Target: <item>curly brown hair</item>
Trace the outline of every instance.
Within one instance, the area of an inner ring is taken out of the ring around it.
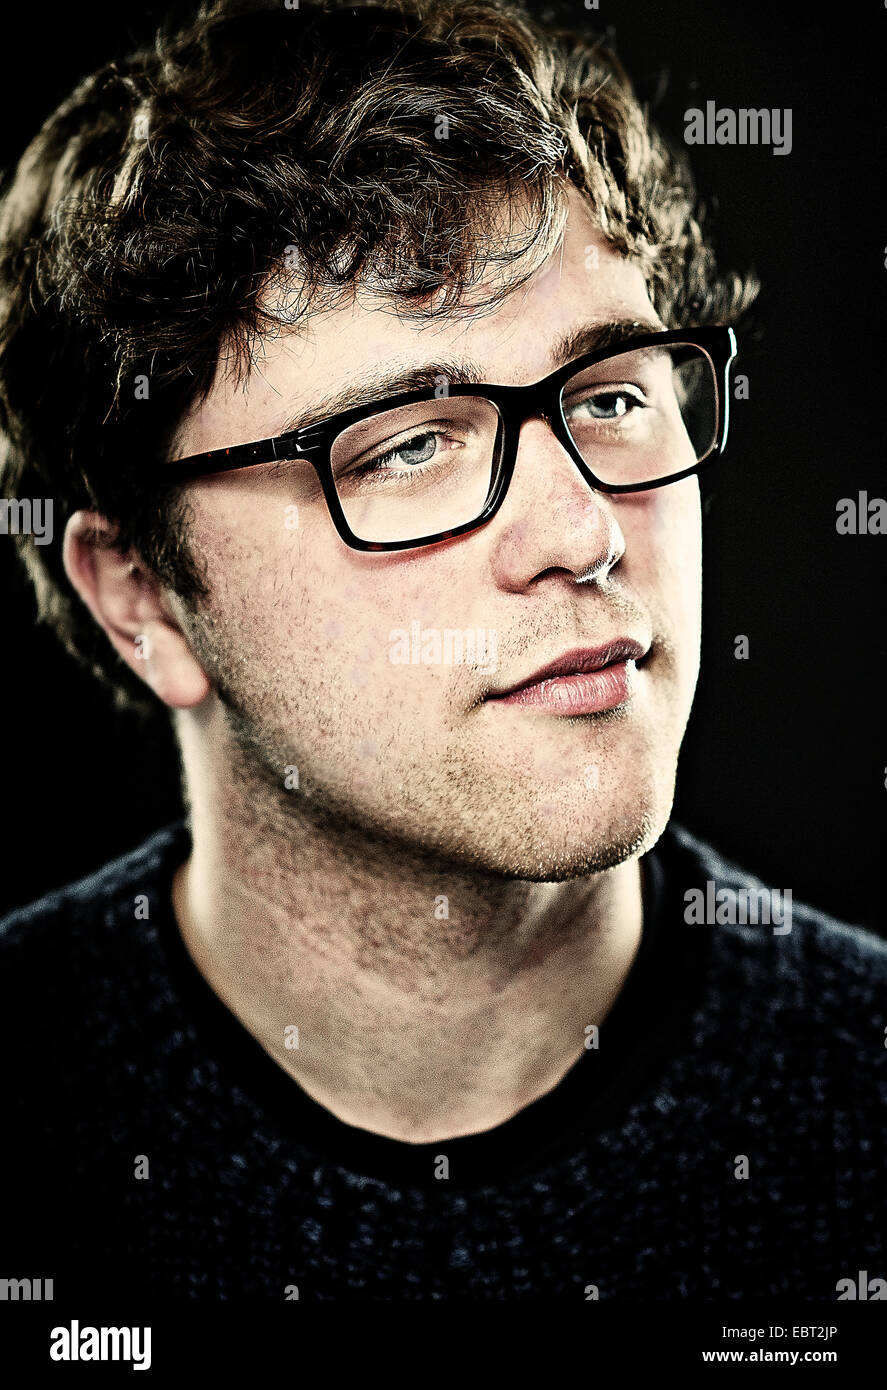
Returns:
[[[657,313],[669,327],[735,322],[759,292],[754,275],[719,277],[686,158],[653,129],[618,59],[600,40],[533,19],[518,0],[402,0],[346,7],[335,0],[305,0],[294,12],[275,2],[214,0],[184,28],[163,27],[152,46],[108,64],[81,82],[43,126],[24,153],[0,203],[0,473],[4,498],[52,497],[58,527],[51,545],[16,537],[36,592],[39,616],[112,687],[120,704],[153,703],[71,589],[61,561],[63,525],[77,508],[94,507],[115,523],[119,548],[138,552],[149,569],[187,603],[206,595],[206,581],[189,550],[185,489],[139,487],[139,479],[168,446],[186,410],[208,395],[221,357],[238,376],[248,369],[257,336],[282,320],[297,323],[359,278],[419,316],[454,315],[491,263],[502,267],[501,285],[480,307],[522,284],[554,249],[564,227],[566,179],[586,195],[607,241],[640,263]],[[297,292],[268,299],[266,291],[296,258]],[[502,235],[501,209],[525,209],[524,234]],[[148,377],[150,406],[133,387],[140,375]]]

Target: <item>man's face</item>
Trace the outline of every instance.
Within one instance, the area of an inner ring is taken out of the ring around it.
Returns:
[[[253,769],[296,813],[309,803],[312,815],[370,830],[461,863],[527,879],[557,880],[613,865],[653,844],[670,815],[677,758],[698,675],[701,573],[699,491],[694,477],[653,490],[616,496],[592,492],[543,419],[525,423],[510,491],[493,521],[467,535],[414,551],[362,554],[340,541],[307,463],[279,472],[258,468],[199,480],[191,488],[193,549],[206,566],[211,595],[189,626],[193,649],[236,713],[237,738]],[[549,350],[559,336],[588,324],[626,318],[657,324],[640,270],[608,247],[573,189],[563,250],[491,314],[423,324],[358,298],[272,340],[242,387],[219,380],[205,403],[185,420],[176,444],[179,455],[271,436],[299,411],[357,377],[466,356],[478,364],[480,380],[506,384],[530,384],[555,369]],[[615,708],[574,717],[483,696],[512,687],[570,649],[593,647],[619,636],[637,638],[650,651],[631,674],[629,698]],[[488,644],[473,663],[421,658],[434,653],[433,628],[442,640],[445,630],[471,631]],[[414,623],[423,637],[412,661]]]

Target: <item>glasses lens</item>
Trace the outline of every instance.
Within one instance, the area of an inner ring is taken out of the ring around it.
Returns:
[[[691,344],[671,344],[627,351],[577,373],[563,388],[562,409],[566,427],[592,472],[603,482],[625,486],[655,481],[681,473],[706,457],[718,439],[718,393],[715,369],[706,352]]]
[[[331,466],[337,494],[348,525],[357,538],[368,541],[407,541],[448,531],[475,520],[481,514],[492,490],[501,453],[502,431],[500,415],[495,405],[486,399],[466,396],[444,396],[386,411],[358,421],[337,437],[331,452]]]

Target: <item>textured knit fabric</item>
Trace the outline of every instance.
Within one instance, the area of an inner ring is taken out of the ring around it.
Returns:
[[[674,823],[643,861],[645,922],[640,952],[598,1040],[553,1090],[490,1132],[431,1144],[408,1145],[344,1124],[306,1095],[222,1004],[195,968],[176,928],[170,900],[171,875],[189,854],[189,828],[177,822],[98,873],[9,916],[0,927],[4,1053],[3,1231],[0,1247],[4,1276],[55,1278],[56,1298],[88,1292],[214,1300],[337,1299],[442,1300],[707,1298],[771,1296],[833,1300],[840,1279],[886,1277],[883,1163],[887,1123],[887,945],[872,934],[794,902],[787,934],[767,925],[688,925],[688,891],[760,889],[764,885]]]

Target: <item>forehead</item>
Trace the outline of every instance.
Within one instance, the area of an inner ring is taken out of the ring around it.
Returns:
[[[568,215],[561,244],[526,284],[509,293],[492,311],[426,321],[401,317],[396,307],[353,289],[337,307],[312,315],[308,322],[262,339],[248,375],[238,384],[220,372],[206,400],[184,418],[176,439],[176,453],[189,454],[281,433],[302,407],[339,391],[349,380],[387,374],[439,360],[464,357],[478,363],[481,380],[519,385],[539,379],[555,368],[552,351],[557,339],[589,324],[633,317],[652,321],[656,319],[639,266],[618,254],[603,237],[586,202],[572,185],[568,193]]]

